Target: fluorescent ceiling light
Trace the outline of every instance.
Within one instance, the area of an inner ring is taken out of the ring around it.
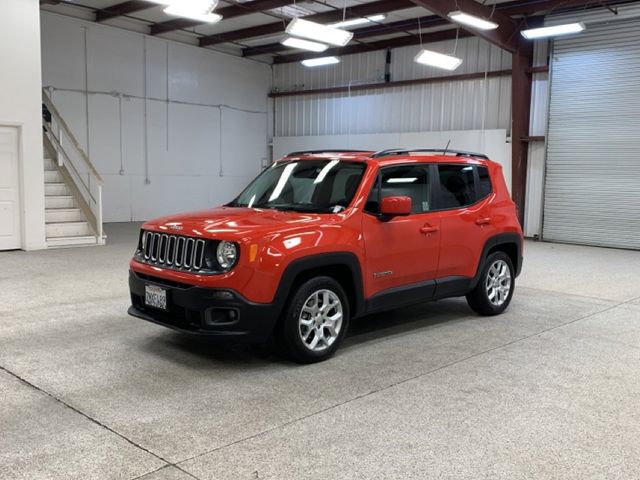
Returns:
[[[168,7],[164,9],[164,12],[170,15],[180,16],[205,23],[214,23],[220,21],[223,17],[212,12],[218,3],[218,0],[152,0],[155,2],[168,4]]]
[[[301,62],[304,66],[309,67],[313,67],[325,65],[336,64],[340,62],[339,58],[333,56],[325,57],[317,58],[302,60]]]
[[[498,28],[498,24],[483,18],[479,17],[457,10],[458,11],[453,11],[448,14],[448,17],[457,22],[466,25],[482,30],[492,30]]]
[[[462,59],[452,56],[424,49],[418,53],[414,59],[416,63],[427,65],[452,71],[459,67],[462,63]]]
[[[385,13],[366,17],[356,18],[332,24],[330,26],[337,28],[344,28],[370,23],[383,21],[386,17]]]
[[[584,23],[580,22],[578,23],[574,23],[551,26],[524,30],[521,32],[522,36],[528,39],[534,39],[578,33],[582,31],[586,28]]]
[[[164,12],[170,15],[179,16],[206,23],[214,23],[218,22],[222,19],[221,15],[213,13],[204,13],[195,11],[189,7],[181,5],[176,4],[172,4],[163,10]]]
[[[299,18],[295,18],[286,26],[286,33],[293,36],[305,38],[338,46],[344,46],[353,38],[353,33],[348,31],[309,21]]]
[[[328,49],[328,45],[324,44],[292,37],[288,37],[280,43],[289,47],[312,51],[317,52],[322,52]]]

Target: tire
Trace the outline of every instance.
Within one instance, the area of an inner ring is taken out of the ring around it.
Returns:
[[[505,311],[509,305],[513,295],[515,287],[515,274],[512,262],[508,255],[503,252],[495,252],[487,257],[483,265],[478,283],[473,290],[466,295],[467,302],[472,310],[481,315],[488,316],[498,315]]]
[[[313,278],[300,285],[290,298],[279,321],[276,331],[276,340],[283,354],[290,359],[299,363],[312,363],[325,360],[333,355],[338,348],[343,339],[349,323],[350,313],[347,297],[341,285],[331,277],[321,276]]]

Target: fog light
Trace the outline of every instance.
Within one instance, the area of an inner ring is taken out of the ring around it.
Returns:
[[[207,311],[205,318],[206,325],[211,326],[218,326],[231,324],[237,322],[239,318],[239,313],[236,309],[216,308],[212,308]]]
[[[213,293],[214,298],[221,300],[230,300],[234,298],[234,297],[233,293],[226,291],[217,291]]]

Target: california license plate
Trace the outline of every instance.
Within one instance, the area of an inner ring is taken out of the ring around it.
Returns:
[[[145,285],[145,305],[158,309],[167,310],[167,291],[163,288],[152,285]]]

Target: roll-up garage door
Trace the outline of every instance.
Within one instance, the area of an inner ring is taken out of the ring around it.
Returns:
[[[584,33],[554,42],[552,61],[543,230],[544,240],[581,244],[640,249],[640,19],[599,26],[589,26]]]

